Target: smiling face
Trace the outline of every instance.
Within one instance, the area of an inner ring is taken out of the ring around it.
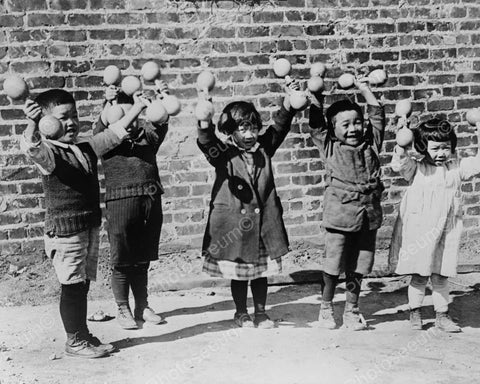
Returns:
[[[74,104],[62,104],[51,107],[48,112],[55,117],[60,121],[65,132],[63,136],[58,139],[58,141],[70,144],[74,143],[78,135],[79,131],[79,121],[77,112],[76,108]]]
[[[347,145],[352,146],[358,146],[364,142],[364,133],[363,120],[356,110],[346,110],[336,114],[333,118],[334,133],[337,139],[341,142]]]
[[[444,165],[450,158],[452,154],[451,142],[440,142],[428,140],[427,147],[427,152],[430,159],[433,164],[438,167]]]
[[[247,150],[251,149],[257,141],[259,133],[259,130],[257,126],[253,124],[249,121],[244,121],[239,124],[237,129],[232,133],[233,138],[237,144],[239,146]]]

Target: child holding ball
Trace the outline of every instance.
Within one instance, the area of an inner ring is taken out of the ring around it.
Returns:
[[[414,131],[414,152],[397,144],[392,158],[391,167],[410,183],[400,203],[398,220],[395,225],[390,256],[391,261],[398,261],[396,273],[403,275],[411,275],[411,280],[408,290],[411,328],[422,330],[421,308],[425,294],[425,289],[429,278],[432,284],[432,296],[436,317],[435,324],[438,329],[447,332],[458,332],[462,329],[452,320],[448,313],[449,295],[448,278],[456,275],[459,245],[462,228],[461,182],[480,172],[480,155],[464,158],[459,161],[455,156],[457,138],[453,127],[446,120],[432,119],[420,124]]]
[[[325,164],[326,176],[326,186],[323,211],[323,225],[326,229],[325,242],[325,257],[323,276],[324,284],[318,322],[318,326],[330,329],[336,328],[332,301],[339,276],[344,271],[346,276],[346,300],[343,318],[343,327],[355,330],[365,329],[366,325],[359,311],[358,303],[363,275],[371,272],[374,260],[376,233],[382,222],[381,196],[384,189],[380,178],[381,174],[379,156],[383,141],[385,124],[384,110],[366,83],[355,80],[355,85],[360,91],[367,103],[368,120],[366,121],[361,107],[348,99],[337,101],[328,108],[324,119],[321,93],[312,94],[312,104],[310,110],[310,123],[312,139],[319,149],[320,157]]]
[[[163,190],[160,180],[156,159],[156,154],[168,131],[167,116],[164,122],[141,124],[137,119],[127,127],[128,137],[121,145],[101,157],[105,175],[106,191],[105,195],[107,224],[107,229],[110,245],[110,260],[112,268],[111,284],[114,298],[118,308],[116,320],[123,329],[138,329],[137,321],[144,321],[155,324],[160,324],[165,320],[148,305],[148,270],[151,262],[158,259],[159,242],[163,218],[161,198]],[[112,85],[107,88],[105,93],[106,103],[94,132],[102,132],[107,130],[110,110],[114,108],[112,101],[116,101],[116,108],[121,108],[126,113],[133,108],[134,99]],[[167,92],[167,85],[160,79],[157,84],[157,92]],[[130,308],[129,299],[130,288],[133,294],[135,303],[133,314]]]
[[[282,217],[283,211],[280,200],[276,192],[271,159],[287,135],[296,111],[292,109],[287,95],[280,109],[274,117],[274,124],[261,133],[262,121],[260,114],[252,103],[243,101],[232,102],[225,107],[218,121],[218,130],[228,136],[225,142],[217,137],[211,118],[207,113],[198,123],[198,146],[215,169],[216,174],[211,197],[209,216],[203,243],[203,254],[205,258],[203,270],[212,276],[231,279],[231,291],[236,308],[234,319],[235,324],[240,327],[272,328],[274,323],[265,312],[267,293],[267,277],[281,272],[281,257],[288,252],[288,240]],[[250,317],[247,310],[247,293],[250,280],[254,304],[254,318]],[[298,88],[298,83],[289,86]]]

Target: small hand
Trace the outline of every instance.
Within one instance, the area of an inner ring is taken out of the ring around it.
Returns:
[[[169,93],[168,86],[166,82],[162,80],[159,79],[155,81],[156,91],[159,93]]]
[[[119,88],[114,85],[111,85],[107,87],[105,91],[105,100],[110,103],[117,99],[119,91]]]
[[[355,87],[361,91],[361,92],[370,91],[371,93],[370,87],[368,81],[368,76],[367,78],[366,76],[359,79],[355,77],[354,83]]]
[[[40,106],[37,103],[30,99],[27,99],[25,103],[24,110],[24,112],[27,118],[37,123],[38,123],[42,114],[42,110]]]
[[[133,94],[134,104],[134,106],[142,110],[148,107],[151,103],[151,101],[147,98],[145,96],[143,92],[142,91],[138,91]]]

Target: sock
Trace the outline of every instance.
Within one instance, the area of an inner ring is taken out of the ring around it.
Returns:
[[[248,285],[248,281],[231,280],[231,291],[232,295],[236,308],[236,313],[247,313],[247,301]]]
[[[334,296],[335,290],[338,280],[339,276],[337,275],[331,275],[325,272],[323,272],[323,282],[322,297],[322,301],[332,301]]]
[[[415,309],[421,307],[424,299],[425,293],[426,285],[428,281],[428,277],[422,276],[415,274],[411,275],[411,281],[408,290],[408,298],[410,309]]]
[[[432,274],[431,278],[432,286],[432,297],[434,308],[436,312],[448,312],[449,296],[449,292],[448,277],[443,276],[436,274]]]
[[[352,304],[353,307],[358,305],[359,296],[361,288],[361,284],[363,276],[364,275],[352,272],[346,272],[346,303]]]
[[[83,313],[84,301],[86,301],[86,295],[83,281],[82,283],[72,284],[67,284],[69,285],[62,284],[61,288],[60,307],[60,313],[63,325],[67,334],[74,334],[82,330],[86,321],[86,316],[83,322],[81,317]]]
[[[266,277],[262,278],[255,279],[251,281],[251,290],[253,298],[255,310],[255,313],[261,313],[265,312],[265,308],[268,288],[268,281]]]
[[[128,273],[128,279],[135,301],[135,308],[138,310],[142,310],[148,306],[148,273],[149,263],[136,265],[131,267]]]
[[[128,296],[129,296],[128,268],[127,267],[114,266],[112,270],[111,280],[111,284],[114,297],[115,301],[116,301],[117,305],[128,304],[129,300]]]

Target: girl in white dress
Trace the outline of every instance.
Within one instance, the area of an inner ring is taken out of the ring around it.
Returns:
[[[390,262],[397,262],[396,274],[411,275],[411,280],[408,290],[408,296],[410,311],[410,322],[413,329],[423,329],[420,309],[425,295],[425,288],[430,277],[432,285],[432,296],[436,317],[435,326],[441,330],[448,332],[458,332],[462,330],[448,315],[449,294],[448,277],[455,276],[456,272],[459,246],[462,229],[461,182],[480,172],[480,155],[464,158],[460,161],[454,156],[457,139],[453,128],[446,120],[433,119],[419,125],[414,131],[414,142],[415,152],[396,145],[390,166],[410,183],[400,204],[399,215],[395,224],[390,255]]]

